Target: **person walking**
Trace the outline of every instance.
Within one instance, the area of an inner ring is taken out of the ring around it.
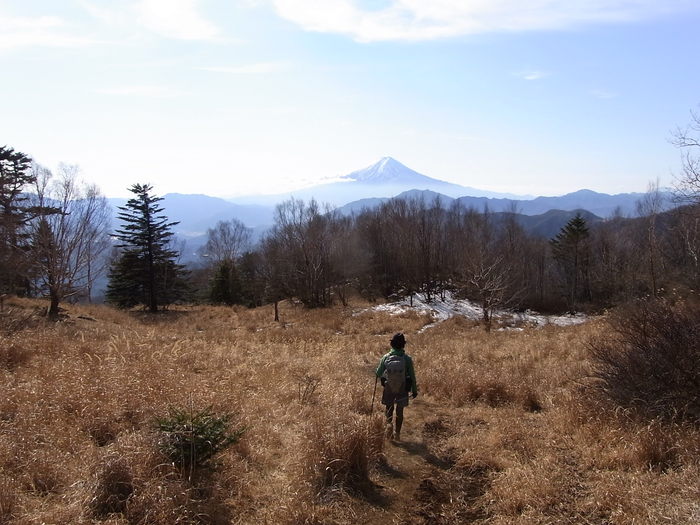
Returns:
[[[403,410],[409,403],[409,392],[416,398],[418,391],[414,367],[412,358],[404,351],[406,340],[403,333],[396,333],[390,341],[391,350],[382,357],[376,370],[376,376],[380,379],[384,390],[381,402],[386,408],[386,423],[387,435],[400,442],[400,436],[403,419]],[[394,410],[396,414],[395,429],[392,424]]]

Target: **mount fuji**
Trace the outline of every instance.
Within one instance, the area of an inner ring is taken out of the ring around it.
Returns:
[[[314,198],[317,202],[340,206],[356,200],[371,198],[392,197],[410,190],[428,190],[452,197],[460,197],[466,195],[477,197],[504,198],[515,198],[515,195],[490,192],[443,181],[416,172],[391,157],[384,157],[374,164],[340,177],[336,181],[298,190],[283,194],[260,196],[234,199],[238,203],[249,202],[272,204],[291,198],[307,200]]]

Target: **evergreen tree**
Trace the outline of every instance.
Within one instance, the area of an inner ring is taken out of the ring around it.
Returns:
[[[25,227],[30,217],[29,212],[28,197],[25,191],[26,187],[34,184],[36,177],[31,169],[31,161],[30,157],[7,146],[0,146],[0,293],[21,293],[27,291],[28,283],[29,262],[27,256],[29,235]]]
[[[264,305],[265,293],[264,262],[260,251],[248,251],[243,254],[239,260],[237,268],[241,283],[241,303],[251,308]]]
[[[217,268],[211,283],[210,299],[213,303],[230,305],[239,304],[241,301],[242,290],[241,283],[236,267],[233,261],[229,259],[224,259]]]
[[[567,290],[567,298],[570,308],[574,306],[581,296],[590,298],[589,259],[589,230],[583,217],[578,212],[560,231],[550,242],[553,256],[563,272]]]
[[[171,228],[178,222],[171,222],[162,214],[163,208],[158,204],[163,198],[151,195],[152,186],[145,184],[135,184],[128,190],[136,195],[123,206],[117,218],[124,224],[115,233],[115,237],[122,243],[116,246],[123,251],[111,268],[108,287],[106,294],[107,301],[121,308],[128,308],[142,303],[152,312],[157,312],[159,305],[167,305],[186,297],[187,290],[184,267],[176,263],[177,252],[170,248],[170,242],[173,235]]]

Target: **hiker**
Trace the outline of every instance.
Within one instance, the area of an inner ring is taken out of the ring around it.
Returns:
[[[400,434],[403,421],[403,409],[409,404],[408,395],[410,391],[414,400],[418,393],[416,378],[412,358],[404,352],[406,341],[403,333],[396,333],[390,341],[391,350],[381,358],[379,365],[376,371],[376,376],[380,378],[384,389],[381,403],[386,406],[387,435],[400,442]],[[393,430],[392,422],[394,411],[396,405],[396,426]]]

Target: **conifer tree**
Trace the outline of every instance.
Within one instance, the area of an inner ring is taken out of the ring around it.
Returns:
[[[163,209],[158,203],[163,199],[152,195],[152,186],[145,184],[135,184],[129,189],[135,196],[119,209],[118,219],[122,222],[122,227],[115,232],[115,237],[122,243],[116,246],[123,250],[111,268],[108,287],[106,294],[107,301],[121,308],[128,308],[142,303],[152,312],[156,312],[159,306],[167,305],[186,297],[187,290],[184,267],[176,263],[177,252],[169,247],[173,234],[171,228],[179,222],[168,222],[167,217],[163,215]]]
[[[575,305],[581,295],[590,295],[590,290],[588,274],[589,266],[589,248],[588,244],[589,230],[583,217],[578,212],[560,231],[550,242],[554,259],[558,262],[564,274],[567,287],[567,298],[571,308]]]
[[[241,295],[242,291],[240,278],[234,262],[230,259],[224,259],[217,268],[211,283],[210,298],[213,303],[218,304],[225,304],[230,306],[241,302]]]
[[[30,217],[27,199],[26,188],[32,185],[36,179],[35,175],[31,168],[31,158],[25,154],[6,146],[0,146],[0,293],[20,293],[28,289],[28,260],[27,256],[29,235],[25,227]]]

